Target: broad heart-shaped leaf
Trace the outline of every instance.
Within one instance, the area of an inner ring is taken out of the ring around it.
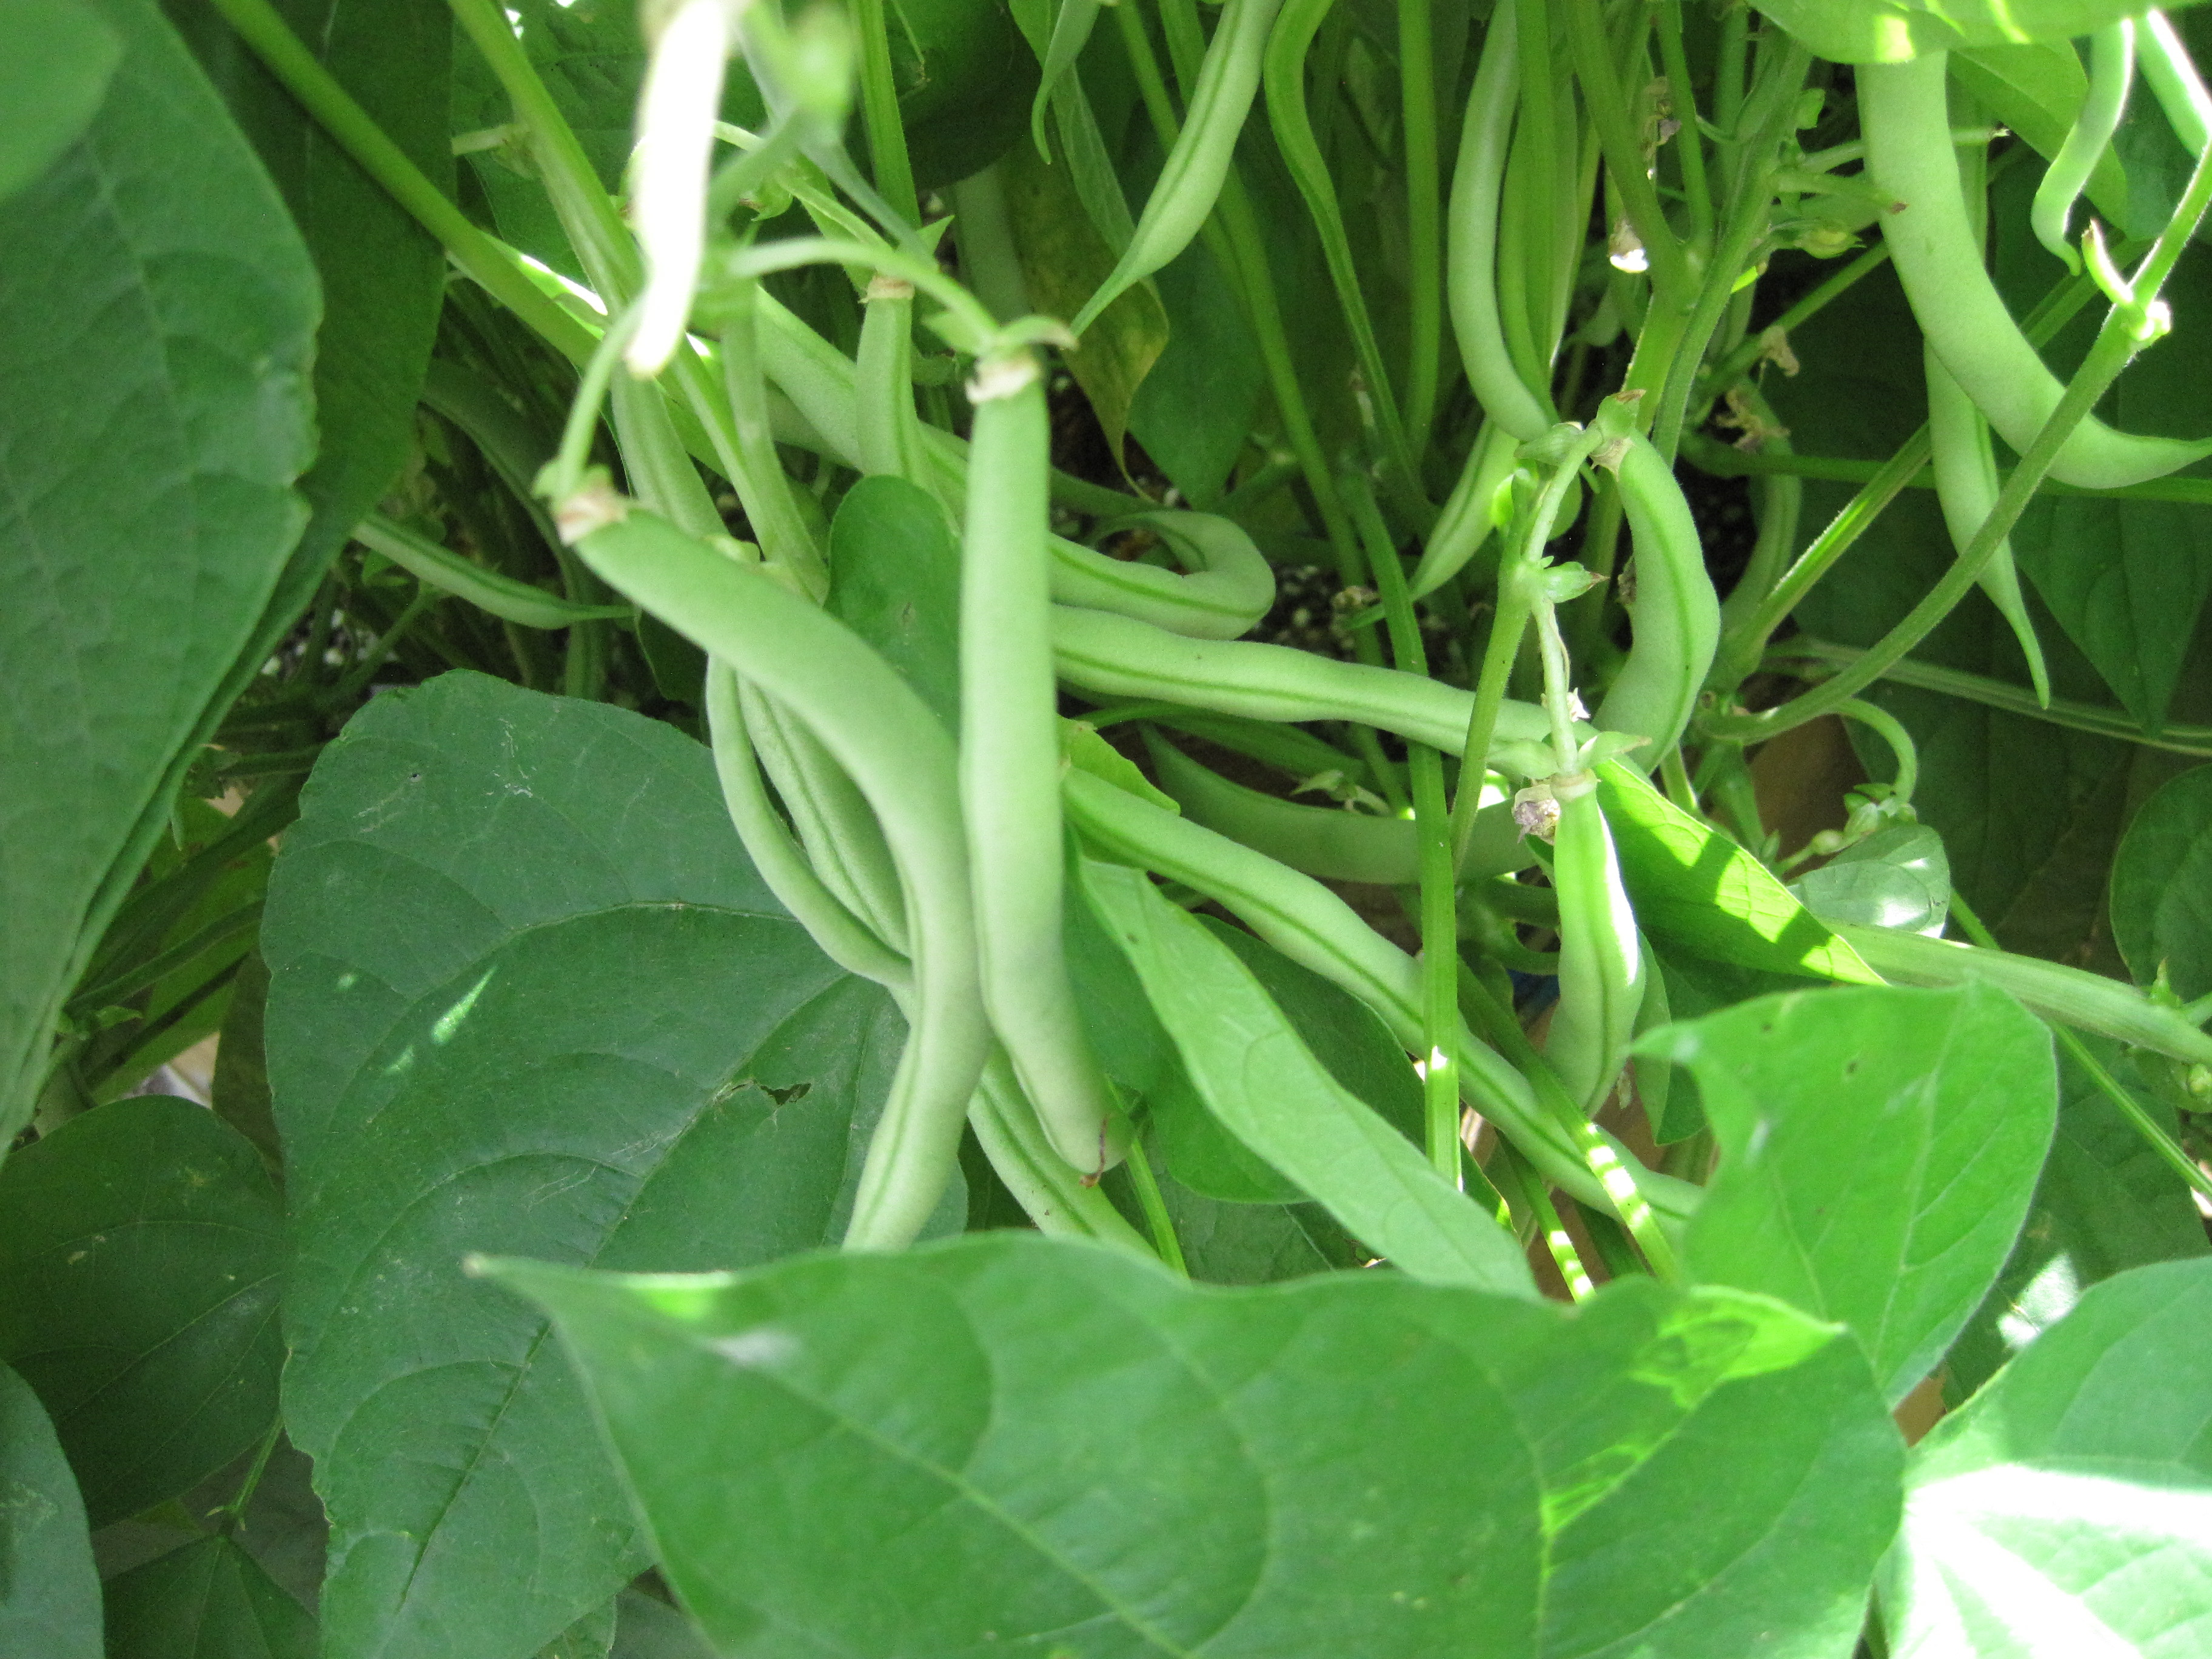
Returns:
[[[285,1289],[287,1427],[314,1462],[333,1529],[322,1624],[330,1659],[436,1651],[443,1659],[523,1659],[610,1597],[647,1562],[629,1507],[590,1434],[574,1376],[531,1310],[459,1271],[471,1249],[522,1249],[563,1260],[662,1270],[748,1264],[832,1241],[903,1032],[885,996],[834,969],[766,893],[729,827],[706,750],[670,728],[610,706],[546,697],[464,673],[376,699],[324,753],[273,878],[262,945],[272,975],[265,1037],[297,1255]]]
[[[1629,767],[1613,760],[1597,768],[1600,797],[1638,925],[1657,942],[1747,968],[1861,984],[1881,982],[1851,949],[1814,917],[1765,866],[1723,834],[1674,805]]]
[[[2137,1268],[2092,1288],[2064,1320],[2041,1334],[1966,1407],[1941,1422],[1917,1449],[1909,1467],[1905,1527],[1884,1570],[1882,1607],[1894,1659],[2150,1659],[2212,1650],[2212,1267],[2202,1260]]]
[[[1685,1255],[1697,1279],[1768,1293],[1850,1327],[1866,1348],[1887,1398],[1901,1399],[1933,1366],[1984,1297],[2011,1250],[2051,1135],[2057,1087],[2048,1030],[2004,993],[1971,985],[1944,993],[1860,987],[1771,997],[1652,1034],[1646,1044],[1696,1074],[1705,1114],[1723,1147],[1722,1170],[1690,1224]]]
[[[959,726],[958,609],[960,551],[958,538],[941,504],[918,487],[892,474],[862,478],[846,492],[831,527],[831,586],[826,607],[884,655],[952,732]]]
[[[1948,856],[1939,833],[1929,826],[1915,823],[1894,823],[1856,843],[1791,884],[1790,890],[1823,921],[1901,929],[1941,937],[1949,906],[1951,886]]]
[[[275,80],[211,6],[171,0],[173,17],[279,189],[314,261],[325,299],[313,378],[320,448],[299,486],[313,513],[262,622],[258,647],[241,653],[232,691],[258,673],[268,652],[296,621],[353,528],[392,484],[413,443],[415,412],[442,303],[446,265],[442,249]],[[450,192],[453,26],[449,10],[428,0],[276,0],[276,9],[321,64],[420,171]]]
[[[2144,9],[2140,0],[1759,0],[1759,9],[1819,55],[1844,64],[1899,62],[1931,52],[2026,42],[2058,42],[2081,36]]]
[[[2177,995],[2191,1000],[2212,990],[2212,765],[2196,768],[2170,781],[2140,807],[2123,839],[2111,873],[2110,910],[2113,937],[2138,983],[2151,984],[2163,970]]]
[[[0,1355],[36,1389],[55,1422],[95,1526],[175,1498],[260,1441],[274,1419],[283,1351],[277,1320],[277,1277],[286,1260],[282,1209],[260,1156],[245,1139],[204,1108],[167,1096],[122,1100],[78,1116],[0,1167]]]
[[[10,49],[0,61],[0,108],[8,112],[4,128],[0,128],[0,201],[38,178],[83,130],[97,111],[122,49],[121,41],[94,8],[77,0],[8,0],[0,11]]]
[[[51,1659],[102,1659],[101,1596],[80,1494],[47,1416],[31,1388],[4,1364],[0,1364],[0,1652]]]
[[[2069,1312],[2087,1288],[2128,1268],[2212,1253],[2190,1190],[2086,1072],[2062,1048],[2059,1055],[2061,1095],[2056,1133],[2014,1252],[1989,1296],[1950,1350],[1943,1366],[1944,1397],[1954,1405],[1968,1398],[2003,1362]],[[2169,1135],[2179,1133],[2172,1108],[2142,1085],[2140,1067],[2164,1064],[2157,1056],[2138,1055],[2103,1037],[2085,1036],[2096,1059]]]
[[[125,46],[98,115],[41,179],[0,204],[0,246],[38,253],[0,261],[0,385],[37,389],[0,406],[0,650],[10,691],[0,708],[0,776],[27,781],[0,804],[0,908],[10,931],[0,975],[0,1140],[12,1139],[31,1106],[59,1004],[168,810],[162,787],[261,616],[306,513],[289,486],[313,453],[307,373],[316,311],[314,273],[275,191],[182,45],[147,0],[100,0],[99,15]]]
[[[317,1659],[317,1632],[313,1617],[274,1582],[252,1556],[226,1536],[209,1536],[112,1578],[105,1587],[107,1659]]]
[[[889,1256],[817,1257],[746,1275],[628,1277],[512,1261],[490,1269],[554,1310],[686,1606],[730,1659],[805,1653],[907,1659],[1002,1652],[1106,1659],[1565,1658],[1569,1656],[1849,1655],[1871,1568],[1893,1528],[1900,1449],[1854,1346],[1768,1299],[1626,1279],[1574,1310],[1377,1274],[1340,1274],[1258,1290],[1203,1289],[1087,1246],[999,1233]]]
[[[1530,1297],[1536,1295],[1527,1262],[1514,1237],[1437,1174],[1405,1138],[1334,1079],[1302,1040],[1285,1013],[1225,943],[1161,894],[1142,871],[1085,859],[1079,865],[1084,888],[1109,932],[1125,951],[1177,1048],[1193,1085],[1221,1123],[1249,1149],[1328,1209],[1351,1232],[1405,1272],[1422,1279]]]

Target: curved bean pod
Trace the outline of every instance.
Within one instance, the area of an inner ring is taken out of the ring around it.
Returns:
[[[1409,1053],[1420,1048],[1425,1031],[1419,966],[1413,958],[1380,937],[1330,890],[1267,857],[1079,771],[1071,771],[1062,781],[1070,821],[1103,853],[1143,866],[1209,895],[1282,953],[1332,981],[1373,1010]],[[1462,1025],[1458,1037],[1462,1097],[1511,1135],[1515,1145],[1552,1181],[1583,1201],[1616,1214],[1616,1206],[1571,1131],[1540,1104],[1528,1080]],[[1687,1218],[1700,1197],[1698,1188],[1645,1170],[1625,1148],[1605,1138],[1647,1200],[1670,1222]]]
[[[1628,658],[1595,714],[1599,727],[1646,737],[1651,743],[1637,754],[1645,770],[1655,768],[1686,729],[1718,647],[1721,610],[1705,563],[1700,538],[1671,469],[1648,440],[1632,433],[1614,470],[1634,547],[1633,638]]]
[[[1265,643],[1192,640],[1127,617],[1062,606],[1052,611],[1051,633],[1056,669],[1061,681],[1085,692],[1173,702],[1264,721],[1346,720],[1368,725],[1455,753],[1464,741],[1474,696],[1439,681]],[[1494,734],[1498,741],[1542,740],[1550,734],[1545,714],[1532,705],[1509,701],[1502,706]]]
[[[1947,55],[1939,52],[1902,63],[1860,65],[1856,76],[1869,170],[1881,189],[1903,204],[1883,221],[1884,239],[1928,343],[2008,444],[2024,453],[2059,403],[2064,389],[2023,335],[1988,276],[1969,222],[1954,157],[1946,94]],[[2121,433],[2087,416],[2060,447],[2049,476],[2077,487],[2109,489],[2156,478],[2212,453],[2212,441],[2191,441]]]
[[[1133,239],[1109,276],[1086,303],[1072,325],[1079,337],[1127,288],[1163,268],[1182,252],[1203,226],[1224,186],[1235,154],[1236,143],[1260,84],[1266,44],[1281,0],[1227,0],[1207,49],[1182,127],[1138,222]]]
[[[2032,203],[2031,225],[2039,241],[2076,274],[2082,268],[2080,256],[2071,245],[2069,234],[2070,216],[2098,162],[2115,137],[2124,113],[2134,69],[2134,20],[2124,18],[2096,32],[2092,39],[2090,77],[2086,98],[2057,155],[2051,160]]]
[[[1954,547],[1962,554],[1996,504],[2000,487],[1986,420],[1931,349],[1924,349],[1931,465],[1938,501]],[[2051,691],[2046,663],[2021,586],[2008,538],[1999,545],[1978,580],[2012,629],[2026,657],[2039,703],[2048,705]]]
[[[1154,734],[1146,734],[1159,787],[1179,804],[1192,821],[1310,875],[1323,879],[1395,886],[1413,885],[1419,879],[1418,834],[1412,820],[1295,803],[1250,789],[1214,773]],[[1464,872],[1470,878],[1506,874],[1534,862],[1513,819],[1510,802],[1501,802],[1478,815],[1475,842]]]
[[[1409,592],[1415,599],[1425,596],[1461,572],[1498,526],[1493,516],[1493,503],[1518,465],[1517,450],[1520,441],[1498,421],[1486,419],[1471,449],[1461,475],[1426,540],[1418,565],[1409,581]]]
[[[2143,28],[2136,41],[2143,73],[2178,138],[2191,154],[2200,154],[2212,140],[2212,100],[2172,23],[2160,11],[2153,10],[2143,15]]]
[[[561,504],[562,530],[598,575],[799,713],[866,796],[881,823],[908,889],[914,933],[915,999],[910,1035],[867,1154],[845,1242],[849,1249],[895,1249],[910,1241],[933,1212],[956,1164],[961,1130],[990,1046],[981,1006],[952,742],[915,692],[847,627],[761,573],[653,515],[603,495]]]
[[[2041,959],[1895,930],[1821,919],[1878,973],[1901,984],[1941,987],[1978,980],[2003,988],[2045,1018],[2102,1035],[2191,1064],[2212,1063],[2212,1037],[2175,1011],[2153,1003],[2131,987],[2099,975]]]
[[[1469,383],[1486,415],[1523,443],[1540,437],[1557,421],[1547,402],[1520,378],[1504,340],[1499,313],[1496,270],[1499,203],[1517,96],[1519,66],[1514,0],[1500,0],[1486,27],[1482,56],[1468,101],[1447,211],[1448,306]]]
[[[985,1006],[1021,1083],[1060,1156],[1077,1170],[1098,1170],[1107,1160],[1117,1103],[1088,1046],[1062,952],[1066,859],[1059,783],[1062,761],[1050,635],[1048,557],[1049,423],[1041,364],[1024,349],[981,361],[969,394],[974,408],[960,599],[961,731],[958,764]]]
[[[1559,806],[1552,875],[1559,906],[1559,997],[1544,1051],[1568,1092],[1586,1114],[1595,1114],[1613,1089],[1628,1054],[1644,991],[1645,973],[1635,919],[1622,882],[1613,840],[1601,808],[1593,776],[1585,773],[1571,779],[1555,779],[1552,786]]]
[[[1188,511],[1135,514],[1129,521],[1158,533],[1196,571],[1186,576],[1149,564],[1116,559],[1065,538],[1052,538],[1051,593],[1059,605],[1112,612],[1190,637],[1225,641],[1238,638],[1261,620],[1275,599],[1273,568],[1241,527],[1226,519]]]

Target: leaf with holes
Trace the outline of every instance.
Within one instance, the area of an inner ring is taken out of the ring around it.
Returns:
[[[626,1498],[582,1422],[577,1382],[532,1309],[459,1271],[470,1250],[526,1249],[563,1261],[665,1269],[749,1264],[832,1242],[904,1033],[887,997],[835,969],[766,894],[730,830],[706,750],[668,727],[611,707],[545,697],[470,674],[374,701],[324,754],[278,865],[263,944],[271,975],[265,1038],[298,1255],[286,1287],[288,1430],[314,1462],[333,1529],[322,1620],[331,1659],[434,1649],[444,1659],[522,1659],[612,1596],[648,1559]]]

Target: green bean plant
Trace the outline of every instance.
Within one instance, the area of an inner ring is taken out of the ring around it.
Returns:
[[[2201,13],[2088,0],[3,0],[0,172],[0,1653],[15,1658],[1474,1659],[2175,1659],[2212,1652],[2212,811],[2211,105]]]

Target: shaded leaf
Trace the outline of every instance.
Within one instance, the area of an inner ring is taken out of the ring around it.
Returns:
[[[960,550],[957,536],[939,502],[905,479],[889,474],[861,478],[846,493],[830,527],[831,588],[825,607],[884,655],[952,732],[959,726],[958,608]]]
[[[1368,1273],[1250,1291],[1194,1290],[1156,1268],[1085,1247],[1003,1233],[893,1256],[817,1258],[743,1277],[629,1279],[511,1261],[495,1271],[556,1310],[685,1602],[729,1656],[817,1651],[926,1659],[983,1650],[1127,1655],[1567,1656],[1630,1651],[1661,1659],[1749,1651],[1847,1653],[1871,1565],[1893,1525],[1899,1443],[1850,1345],[1766,1299],[1624,1281],[1575,1310]]]
[[[1762,971],[1825,978],[1862,985],[1881,982],[1853,951],[1811,914],[1765,866],[1720,831],[1675,806],[1629,767],[1615,760],[1598,767],[1600,797],[1638,925],[1659,944]]]
[[[2110,903],[2113,937],[2137,982],[2149,985],[2164,973],[2176,994],[2186,1000],[2212,991],[2212,767],[2201,766],[2172,779],[2142,805],[2130,824],[2112,866]]]
[[[1848,848],[1790,886],[1812,913],[1824,921],[1901,929],[1940,938],[1948,915],[1951,890],[1948,860],[1940,835],[1928,825],[1910,823],[1892,824]]]
[[[2057,1090],[2048,1031],[2008,996],[1982,986],[1942,993],[1872,988],[1793,994],[1753,1002],[1653,1034],[1643,1045],[1692,1070],[1723,1155],[1721,1170],[1689,1226],[1686,1259],[1698,1279],[1764,1292],[1850,1326],[1866,1348],[1887,1398],[1901,1400],[1934,1365],[1983,1298],[2011,1250],[2051,1135]]]
[[[2201,1261],[2137,1268],[2092,1288],[2065,1319],[2043,1334],[1970,1403],[1940,1423],[1915,1452],[1908,1473],[1905,1528],[1886,1568],[1881,1604],[1895,1659],[1929,1659],[1968,1652],[1981,1659],[2077,1659],[2197,1653],[2212,1640],[2212,1264]]]
[[[434,1646],[442,1659],[520,1659],[611,1598],[645,1563],[645,1547],[604,1454],[578,1431],[585,1406],[540,1317],[459,1269],[470,1249],[522,1248],[568,1260],[662,1269],[750,1263],[834,1241],[903,1031],[884,994],[836,969],[768,896],[727,823],[707,750],[670,728],[608,706],[545,697],[471,674],[376,699],[323,755],[278,865],[263,944],[272,975],[266,1040],[299,1255],[286,1287],[288,1427],[315,1466],[333,1528],[322,1617],[332,1657]]]
[[[99,108],[123,47],[120,40],[93,8],[74,0],[9,0],[3,13],[10,50],[0,62],[0,108],[8,111],[4,126],[0,126],[0,201],[37,179],[82,131]]]
[[[119,1576],[105,1585],[108,1659],[316,1659],[317,1633],[313,1618],[273,1581],[246,1551],[226,1537],[210,1536]]]
[[[0,1167],[0,1354],[40,1393],[69,1455],[93,1524],[106,1524],[178,1496],[261,1440],[274,1418],[284,1346],[276,1323],[278,1276],[286,1259],[281,1208],[261,1159],[251,1145],[204,1108],[167,1096],[128,1098],[76,1116]]]
[[[0,1365],[0,1650],[49,1659],[102,1659],[101,1596],[78,1489],[45,1412],[30,1387],[4,1365]]]
[[[40,179],[0,205],[0,244],[40,252],[0,264],[0,382],[40,389],[0,410],[0,654],[9,662],[10,692],[0,714],[0,775],[40,783],[9,792],[0,812],[0,906],[11,931],[0,983],[0,1138],[11,1138],[27,1114],[60,1003],[163,823],[185,751],[257,626],[306,514],[289,486],[313,454],[308,372],[316,306],[313,270],[267,178],[171,28],[144,0],[101,0],[100,15],[125,45],[106,100],[88,129]]]

